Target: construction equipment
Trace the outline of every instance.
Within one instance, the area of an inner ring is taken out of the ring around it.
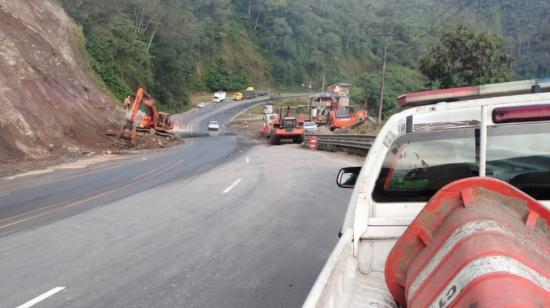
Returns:
[[[348,127],[353,128],[362,124],[368,117],[367,111],[358,111],[352,106],[345,106],[339,103],[340,97],[331,93],[323,95],[311,96],[309,105],[311,110],[315,99],[327,105],[320,108],[318,112],[316,108],[314,113],[310,110],[310,114],[311,120],[315,122],[318,125],[327,125],[331,131],[336,129]],[[322,101],[324,98],[327,102]]]
[[[292,139],[294,143],[303,143],[304,130],[303,125],[305,119],[303,115],[300,114],[298,108],[293,106],[288,106],[284,107],[280,107],[280,111],[270,125],[269,130],[269,136],[271,145],[279,145],[282,139]]]
[[[328,122],[327,125],[331,131],[332,130],[348,127],[355,127],[363,123],[368,116],[367,111],[356,111],[354,107],[350,106],[341,106],[340,104],[336,103],[333,107],[328,110],[327,114],[328,114],[327,118]]]
[[[136,94],[131,111],[124,126],[121,131],[121,138],[130,140],[131,144],[135,146],[137,135],[137,130],[148,131],[154,130],[155,133],[162,136],[172,137],[174,136],[167,131],[172,130],[173,126],[169,113],[161,112],[157,112],[156,104],[154,100],[143,88],[139,88],[136,93]],[[148,107],[148,113],[142,117],[139,127],[134,126],[134,122],[142,104]]]

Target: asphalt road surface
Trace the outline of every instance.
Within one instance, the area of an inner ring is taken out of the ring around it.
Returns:
[[[220,134],[205,138],[188,139],[185,144],[160,151],[148,151],[96,164],[85,168],[56,170],[48,173],[0,179],[0,307],[124,307],[297,307],[301,305],[336,242],[351,191],[337,188],[333,181],[338,168],[360,163],[355,159],[328,153],[306,151],[294,145],[274,146],[252,145],[237,135],[222,134],[229,130],[223,127]],[[225,103],[177,116],[183,124],[191,122],[193,131],[203,131],[210,120],[215,119],[223,125],[239,112],[256,102]]]

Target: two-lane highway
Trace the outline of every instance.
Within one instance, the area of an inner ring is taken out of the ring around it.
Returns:
[[[250,146],[241,137],[221,134],[217,136],[189,140],[186,144],[158,152],[149,151],[77,170],[64,170],[0,181],[0,197],[0,307],[109,307],[293,307],[301,304],[335,243],[351,191],[335,188],[334,177],[338,167],[359,164],[357,160],[326,153],[306,151],[293,145],[275,147],[264,145]],[[222,104],[203,114],[195,129],[200,129],[214,117],[223,125],[239,111],[237,106],[226,106]],[[251,103],[245,101],[240,110]],[[185,114],[182,118],[196,116]]]

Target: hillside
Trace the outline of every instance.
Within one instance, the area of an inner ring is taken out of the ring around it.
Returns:
[[[548,38],[550,34],[550,2],[536,0],[516,1],[494,0],[416,0],[412,1],[342,0],[181,0],[167,1],[123,0],[119,1],[97,0],[62,0],[64,7],[83,27],[87,40],[87,48],[92,57],[92,65],[112,92],[120,98],[132,92],[138,85],[147,87],[160,101],[164,109],[177,110],[186,109],[190,91],[234,90],[252,84],[263,87],[274,86],[283,89],[295,89],[311,84],[313,89],[320,89],[324,75],[327,82],[346,80],[363,85],[354,90],[356,101],[367,95],[375,101],[384,46],[384,34],[390,34],[388,58],[391,68],[389,72],[389,93],[421,89],[427,81],[418,72],[418,59],[448,30],[461,25],[467,25],[474,30],[496,33],[504,38],[506,51],[512,56],[512,79],[539,77],[550,74]],[[394,97],[389,95],[387,103],[391,107]]]
[[[14,163],[32,160],[51,160],[69,153],[77,154],[107,148],[108,142],[104,134],[106,129],[119,127],[121,113],[114,111],[116,101],[103,93],[92,79],[86,67],[82,49],[77,39],[78,28],[59,6],[48,1],[18,0],[0,0],[0,109],[3,113],[0,117],[0,167],[3,172]]]

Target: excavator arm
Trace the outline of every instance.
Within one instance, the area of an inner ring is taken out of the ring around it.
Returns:
[[[142,104],[146,106],[149,109],[148,120],[141,123],[146,123],[145,129],[154,129],[157,134],[165,135],[169,135],[168,130],[172,129],[172,123],[170,119],[170,114],[166,113],[158,113],[155,100],[142,88],[138,88],[131,111],[121,132],[121,138],[130,140],[132,144],[135,144],[137,136],[137,130],[134,124],[136,118]]]
[[[156,116],[156,112],[155,103],[153,99],[143,88],[139,88],[136,92],[135,98],[132,107],[130,114],[124,126],[121,131],[121,138],[125,139],[130,140],[132,144],[136,144],[135,143],[137,136],[136,126],[134,126],[134,122],[142,104],[148,105],[150,112],[151,122]]]

